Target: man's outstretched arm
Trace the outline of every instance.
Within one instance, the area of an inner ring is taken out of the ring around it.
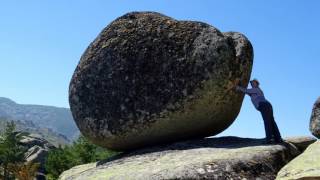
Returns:
[[[236,86],[236,90],[247,94],[250,95],[254,93],[254,90],[252,89],[247,89],[243,87],[239,86]]]

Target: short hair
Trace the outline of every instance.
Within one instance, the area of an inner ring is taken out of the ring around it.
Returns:
[[[260,84],[258,80],[256,79],[254,79],[249,82],[255,82],[259,87]]]

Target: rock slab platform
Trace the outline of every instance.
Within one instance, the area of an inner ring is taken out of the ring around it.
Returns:
[[[142,180],[147,179],[149,180],[172,179],[259,179],[264,180],[275,179],[278,171],[292,159],[301,153],[294,144],[296,141],[291,139],[293,143],[286,141],[287,143],[271,145],[264,144],[264,139],[253,139],[234,137],[220,137],[218,138],[209,138],[179,142],[161,146],[155,146],[121,154],[110,159],[94,163],[77,166],[65,172],[60,176],[60,180],[72,180],[111,179],[117,180],[124,179]]]

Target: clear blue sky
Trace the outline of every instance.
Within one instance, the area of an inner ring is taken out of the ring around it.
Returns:
[[[11,98],[19,103],[51,105],[63,107],[68,107],[68,84],[81,55],[89,44],[108,23],[127,12],[132,11],[157,11],[180,20],[196,20],[206,22],[216,27],[222,31],[238,31],[244,33],[251,41],[254,47],[255,56],[252,76],[259,79],[267,97],[273,103],[276,120],[284,136],[301,135],[309,135],[308,126],[312,105],[320,93],[319,73],[320,63],[319,55],[320,49],[320,0],[274,0],[270,1],[244,0],[225,0],[221,1],[207,0],[122,0],[115,1],[97,0],[57,0],[53,1],[45,0],[34,0],[28,1],[8,0],[0,2],[0,96]],[[221,135],[232,135],[252,137],[264,137],[263,122],[259,113],[255,110],[248,97],[246,96],[240,115],[234,124]]]

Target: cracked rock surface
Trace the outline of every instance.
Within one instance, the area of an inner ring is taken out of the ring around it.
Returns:
[[[253,49],[248,39],[242,34],[235,32],[222,33],[214,27],[205,23],[192,21],[179,21],[164,15],[154,12],[132,12],[119,17],[108,25],[89,46],[83,54],[71,80],[69,90],[69,100],[72,113],[77,125],[84,136],[96,144],[110,149],[124,151],[152,145],[199,137],[204,137],[220,133],[232,124],[240,110],[244,95],[230,90],[230,84],[239,78],[243,86],[247,86],[250,77],[253,60]]]

